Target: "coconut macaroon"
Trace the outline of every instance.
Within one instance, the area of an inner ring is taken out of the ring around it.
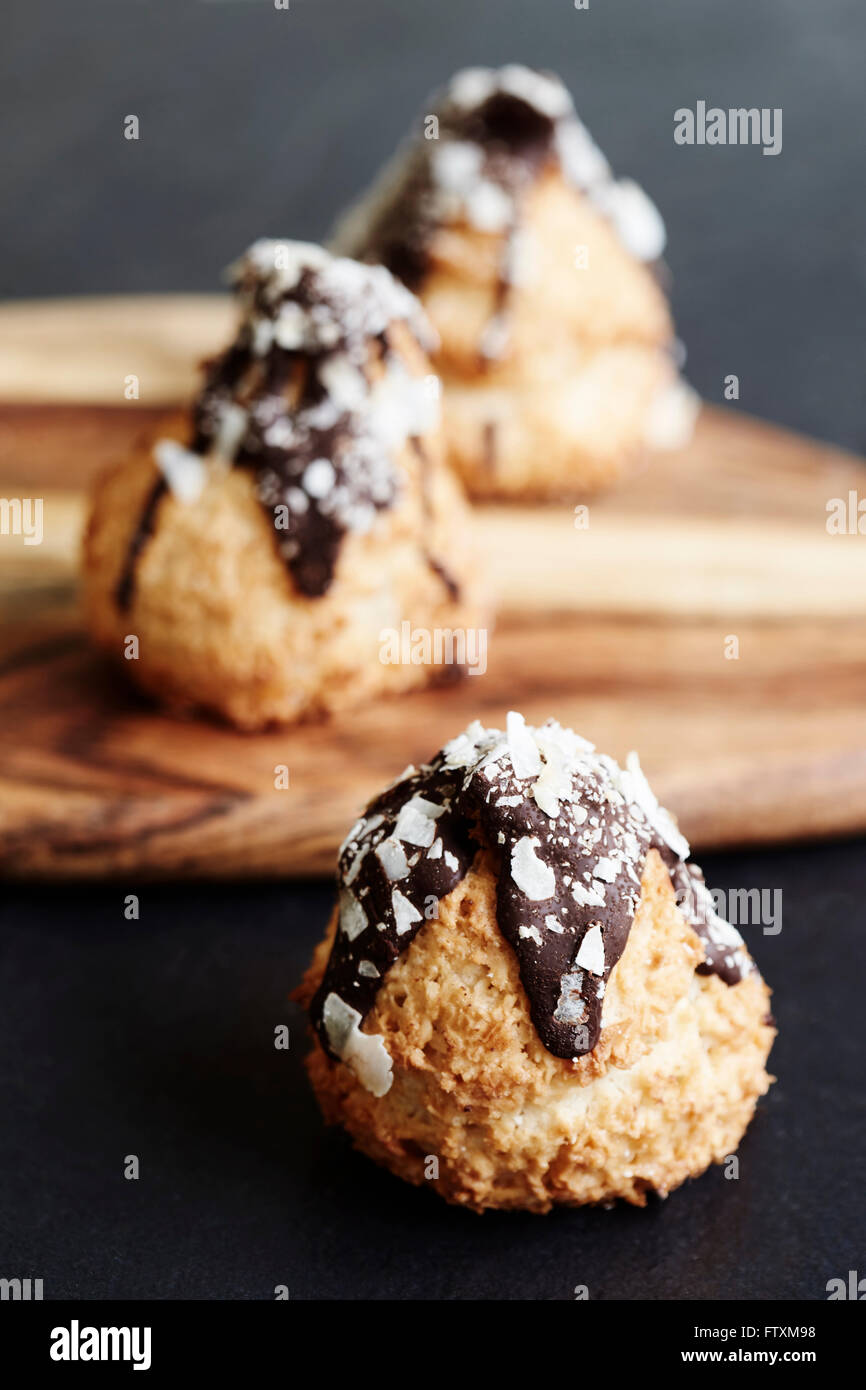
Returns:
[[[167,704],[203,708],[250,729],[338,708],[429,681],[437,667],[381,660],[381,634],[409,621],[422,630],[473,628],[483,621],[466,532],[467,510],[459,484],[442,461],[438,426],[438,384],[426,355],[436,340],[415,298],[382,267],[363,266],[303,243],[260,241],[232,269],[242,311],[236,341],[208,367],[192,416],[170,419],[162,436],[103,477],[97,486],[84,549],[85,594],[90,627],[97,644],[120,659],[134,636],[138,659],[123,662],[135,682]]]
[[[511,64],[499,70],[475,68],[459,72],[432,105],[421,132],[405,143],[369,194],[339,224],[333,244],[347,254],[386,265],[418,294],[442,341],[435,363],[443,379],[446,450],[474,497],[581,497],[613,482],[649,447],[672,447],[686,442],[694,420],[697,398],[677,379],[671,318],[656,272],[665,244],[665,227],[658,211],[636,182],[614,179],[608,163],[575,113],[570,95],[557,77]]]
[[[647,785],[634,754],[624,768],[554,721],[533,729],[512,713],[505,733],[475,723],[420,769],[410,768],[367,807],[339,852],[339,903],[297,997],[309,1007],[314,1039],[308,1071],[326,1121],[343,1125],[361,1150],[413,1184],[428,1180],[446,1200],[472,1208],[522,1208],[543,1213],[556,1204],[607,1203],[618,1197],[642,1206],[650,1189],[662,1195],[733,1152],[770,1080],[764,1067],[774,1036],[768,991],[736,930],[719,917],[685,840]]]

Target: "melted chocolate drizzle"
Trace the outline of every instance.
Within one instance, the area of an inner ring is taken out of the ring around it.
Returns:
[[[167,490],[167,483],[161,475],[154,483],[149,491],[134,532],[128,545],[122,569],[115,588],[115,601],[119,610],[124,613],[130,610],[135,590],[137,564],[140,557],[155,530],[156,518],[159,503]]]
[[[349,505],[379,511],[393,504],[397,489],[396,475],[390,470],[375,467],[382,461],[362,445],[349,412],[326,412],[324,425],[316,424],[315,407],[323,398],[305,361],[296,353],[272,347],[265,364],[265,388],[250,407],[246,427],[234,457],[234,463],[253,472],[257,497],[273,526],[277,547],[301,593],[308,597],[321,597],[331,585],[342,539],[349,526],[345,513],[331,504],[338,490],[346,495]],[[241,366],[238,375],[224,376],[220,363],[209,380],[195,409],[194,452],[207,453],[216,443],[221,402],[228,403],[253,361],[249,357]],[[303,489],[308,467],[318,460],[331,471],[324,498]],[[286,394],[298,367],[306,382],[300,399],[290,408]]]
[[[374,419],[369,403],[374,390],[398,375],[394,394],[406,395],[418,386],[389,342],[389,324],[403,318],[423,348],[432,345],[415,301],[382,270],[334,260],[319,250],[282,243],[258,243],[239,264],[235,277],[244,312],[237,339],[223,355],[207,364],[204,385],[193,410],[192,452],[220,456],[252,472],[258,499],[274,529],[275,543],[300,593],[314,599],[328,592],[345,532],[369,530],[377,513],[395,504],[401,481],[391,455],[402,434],[399,418],[395,438],[393,418],[405,405],[378,401],[383,417]],[[156,503],[166,484],[159,482],[133,536],[117,592],[118,605],[128,610],[134,593],[135,564],[152,531]],[[274,257],[282,249],[300,258],[293,273],[281,274]]]
[[[525,194],[546,164],[555,158],[556,121],[536,109],[530,102],[508,92],[496,91],[477,107],[465,110],[446,99],[439,109],[440,140],[473,143],[483,152],[479,175],[505,193],[512,207],[494,290],[492,313],[479,349],[480,367],[499,356],[507,336],[507,313],[513,281],[513,252],[521,222],[520,209]],[[353,249],[366,260],[382,263],[413,290],[419,289],[429,270],[429,244],[440,219],[436,177],[431,155],[437,144],[420,144],[409,159],[399,196],[385,205],[369,229],[363,246]]]
[[[372,802],[343,845],[339,862],[340,922],[325,975],[311,1005],[311,1018],[325,1048],[336,1056],[325,1018],[327,999],[335,996],[363,1019],[373,1006],[384,975],[426,922],[437,915],[438,901],[460,885],[480,850],[488,849],[497,865],[497,922],[516,955],[534,1026],[544,1046],[555,1056],[572,1059],[590,1052],[600,1037],[603,999],[609,975],[624,951],[640,894],[644,861],[650,848],[658,849],[668,867],[682,908],[704,947],[705,961],[697,968],[733,984],[754,968],[736,931],[713,913],[700,871],[679,853],[680,837],[634,766],[627,773],[555,724],[528,731],[518,716],[510,716],[508,737],[473,726],[421,769],[411,771]]]
[[[507,346],[510,303],[526,194],[545,170],[555,167],[570,185],[590,197],[634,254],[651,265],[658,264],[665,233],[657,212],[632,181],[616,182],[605,159],[578,118],[567,90],[556,76],[511,64],[497,71],[480,69],[460,72],[431,106],[439,124],[435,138],[426,138],[409,141],[396,164],[388,167],[382,180],[338,228],[336,238],[344,253],[384,264],[411,288],[419,291],[431,267],[430,247],[438,227],[465,222],[481,231],[502,233],[503,245],[490,315],[479,345],[480,369],[501,357]],[[643,219],[643,235],[636,233],[634,218]],[[646,217],[656,224],[646,233]]]

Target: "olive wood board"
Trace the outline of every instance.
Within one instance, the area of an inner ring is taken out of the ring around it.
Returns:
[[[192,389],[190,362],[220,348],[231,314],[221,298],[189,297],[0,307],[0,497],[43,497],[43,541],[28,547],[21,536],[0,535],[0,874],[9,877],[299,876],[332,871],[337,846],[365,801],[410,762],[421,761],[473,718],[500,724],[513,706],[535,722],[554,715],[617,757],[636,747],[654,787],[697,847],[775,842],[866,830],[866,536],[828,534],[827,503],[866,490],[862,463],[854,457],[726,409],[705,407],[688,449],[656,457],[638,476],[576,517],[571,507],[486,506],[477,511],[476,542],[487,554],[501,609],[489,641],[487,673],[319,723],[247,736],[208,720],[162,715],[87,650],[75,590],[76,559],[89,479]],[[129,371],[156,386],[145,401],[125,401],[117,385]],[[279,766],[289,768],[288,788],[274,786]]]

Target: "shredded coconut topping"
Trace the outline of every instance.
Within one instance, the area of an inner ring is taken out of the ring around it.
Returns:
[[[737,931],[716,915],[699,869],[687,862],[688,844],[648,786],[635,755],[630,755],[625,769],[554,720],[536,729],[512,712],[505,733],[474,722],[422,768],[411,768],[371,804],[366,815],[354,826],[340,853],[341,928],[311,1014],[325,1046],[330,1047],[321,1009],[332,995],[360,1010],[362,1020],[374,1003],[379,981],[424,923],[435,919],[439,901],[458,886],[481,852],[491,856],[498,873],[497,916],[500,929],[515,951],[535,1026],[547,1050],[569,1060],[592,1050],[599,1037],[606,982],[624,950],[640,895],[644,861],[651,847],[663,857],[686,916],[703,943],[705,958],[700,968],[733,984],[754,968]],[[361,937],[360,917],[377,930]],[[345,898],[352,899],[360,916],[347,909]]]
[[[211,365],[196,409],[195,452],[253,469],[258,497],[274,526],[276,544],[301,591],[312,598],[324,593],[331,581],[341,540],[345,532],[368,532],[380,510],[394,505],[403,483],[394,455],[409,438],[420,438],[434,427],[438,416],[438,394],[430,388],[430,374],[415,379],[389,341],[391,325],[402,322],[426,351],[435,347],[435,337],[415,297],[384,268],[334,257],[320,247],[298,242],[259,240],[228,270],[240,302],[241,320],[235,343]]]
[[[440,123],[436,140],[411,139],[388,166],[377,184],[343,220],[335,232],[334,245],[352,255],[367,256],[379,250],[400,276],[411,281],[431,227],[459,219],[484,232],[513,231],[518,220],[518,204],[527,183],[549,158],[558,163],[566,179],[592,199],[610,221],[629,252],[640,260],[656,261],[666,245],[664,224],[653,202],[632,179],[615,180],[608,163],[576,113],[570,93],[557,75],[510,63],[499,69],[476,67],[459,71],[430,106]]]

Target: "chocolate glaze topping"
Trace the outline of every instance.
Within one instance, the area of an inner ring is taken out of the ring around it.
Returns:
[[[606,984],[625,947],[639,898],[645,854],[655,847],[668,865],[681,907],[704,945],[705,959],[699,970],[735,984],[754,968],[737,931],[716,915],[699,869],[687,862],[688,846],[668,814],[657,803],[632,754],[625,769],[552,720],[538,730],[527,727],[520,715],[510,714],[506,734],[474,724],[421,769],[412,769],[371,803],[342,846],[339,862],[340,920],[329,963],[310,1010],[314,1026],[330,1055],[352,1061],[365,1085],[382,1095],[390,1065],[382,1039],[359,1032],[387,972],[424,923],[437,915],[438,902],[460,884],[481,850],[492,854],[497,874],[497,922],[516,955],[533,1023],[544,1046],[555,1056],[572,1060],[592,1050],[599,1038]]]
[[[478,349],[483,360],[496,359],[504,351],[508,336],[507,311],[511,287],[520,280],[523,253],[521,233],[522,205],[527,191],[543,171],[554,166],[575,187],[591,198],[612,222],[626,247],[641,260],[657,263],[664,246],[664,226],[655,207],[639,187],[629,180],[615,180],[605,159],[576,114],[570,95],[557,76],[512,64],[497,70],[478,68],[461,71],[432,103],[439,129],[435,138],[419,137],[406,143],[368,196],[348,214],[336,231],[335,243],[344,253],[384,264],[413,289],[419,288],[429,269],[428,246],[438,226],[463,221],[480,231],[503,235],[503,248],[491,317]]]
[[[154,532],[159,503],[167,490],[167,483],[163,477],[159,477],[149,490],[144,506],[139,516],[136,528],[127,548],[124,564],[115,588],[115,601],[121,612],[127,612],[131,606],[135,588],[136,568],[140,556]]]
[[[243,313],[233,346],[206,366],[206,381],[194,409],[191,452],[252,470],[258,499],[273,524],[276,544],[300,592],[311,598],[325,594],[331,582],[342,538],[349,531],[366,532],[380,511],[394,504],[401,486],[393,455],[405,440],[434,426],[438,407],[427,380],[412,376],[390,343],[391,324],[402,320],[426,351],[436,343],[415,299],[382,267],[363,266],[302,243],[258,241],[231,270]],[[145,517],[117,593],[119,605],[127,608],[132,599],[134,559],[146,541],[151,518]]]

